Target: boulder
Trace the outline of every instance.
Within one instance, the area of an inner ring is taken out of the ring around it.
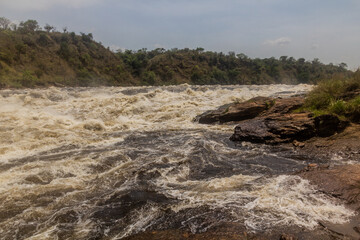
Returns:
[[[264,97],[257,97],[241,103],[236,103],[224,105],[220,107],[216,110],[208,111],[196,117],[194,120],[202,124],[210,124],[232,122],[238,122],[244,120],[253,118],[257,116],[261,113],[270,108],[273,100],[272,98]]]
[[[273,115],[265,117],[260,117],[245,121],[238,124],[235,128],[234,134],[229,138],[233,141],[247,141],[261,143],[277,144],[279,143],[292,142],[295,140],[303,141],[312,137],[316,135],[314,120],[309,113],[297,113],[295,114]]]
[[[231,122],[239,122],[245,120],[254,118],[258,116],[264,116],[272,114],[282,114],[289,113],[303,105],[304,101],[304,97],[277,98],[262,97],[256,97],[247,101],[239,103],[235,103],[224,105],[215,110],[211,110],[197,116],[194,120],[202,124],[214,124],[219,123],[221,124]]]
[[[325,137],[330,136],[343,130],[348,124],[348,122],[340,120],[337,116],[328,114],[315,117],[309,112],[293,112],[304,104],[304,97],[298,97],[280,98],[257,97],[241,103],[235,103],[222,106],[215,110],[206,112],[196,117],[195,120],[202,124],[229,123],[238,123],[233,134],[230,139],[234,141],[244,141],[273,144],[283,143],[306,140],[316,136]]]

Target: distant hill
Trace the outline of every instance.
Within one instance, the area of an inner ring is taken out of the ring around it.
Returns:
[[[2,25],[4,18],[0,18],[0,87],[30,87],[54,85],[59,86],[96,86],[100,85],[115,86],[144,85],[165,85],[186,83],[191,84],[260,84],[283,83],[289,84],[306,83],[315,83],[322,79],[331,78],[334,74],[351,75],[350,71],[346,70],[346,64],[335,65],[331,64],[326,65],[315,59],[310,62],[302,58],[298,59],[285,56],[279,58],[251,59],[244,55],[231,52],[227,54],[207,51],[201,48],[193,49],[175,49],[167,50],[158,48],[150,51],[143,49],[136,51],[127,50],[114,53],[100,43],[94,41],[91,33],[78,35],[65,29],[62,33],[54,31],[52,26],[46,25],[43,31],[35,20],[29,20],[18,25]]]

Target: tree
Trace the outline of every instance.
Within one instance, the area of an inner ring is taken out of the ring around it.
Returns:
[[[68,29],[66,26],[62,28],[64,33],[65,33],[69,30]]]
[[[236,55],[238,59],[242,60],[245,61],[243,60],[247,60],[250,58],[248,56],[243,53],[238,54]]]
[[[345,70],[346,70],[347,66],[347,64],[342,62],[342,63],[339,64],[339,67]]]
[[[10,29],[14,31],[18,30],[17,29],[17,25],[15,23],[11,23],[10,25]]]
[[[55,29],[55,27],[48,24],[47,23],[44,27],[44,28],[49,34],[50,31]]]
[[[285,63],[287,61],[288,57],[286,56],[282,56],[278,59],[282,62]]]
[[[22,21],[19,25],[18,29],[22,31],[23,32],[27,33],[32,32],[39,30],[40,30],[40,26],[39,26],[37,21],[35,20],[28,20],[25,22]]]
[[[11,23],[12,22],[8,19],[4,17],[0,17],[0,29],[6,30],[7,29],[8,29]]]

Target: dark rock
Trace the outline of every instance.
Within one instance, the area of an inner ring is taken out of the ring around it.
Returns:
[[[336,166],[332,168],[324,168],[316,167],[308,168],[298,174],[300,176],[305,179],[309,180],[311,184],[317,185],[317,186],[321,191],[333,196],[335,196],[340,199],[345,200],[345,202],[355,209],[360,210],[360,164],[356,164],[354,165],[346,165]]]
[[[276,136],[271,133],[265,122],[263,118],[258,118],[260,119],[254,119],[241,122],[240,124],[235,127],[235,133],[229,138],[233,141],[246,141],[260,143],[270,141],[276,138]]]
[[[304,102],[304,98],[300,97],[280,98],[260,97],[256,97],[241,103],[236,103],[224,105],[220,107],[216,110],[206,112],[196,117],[194,120],[202,124],[224,123],[231,122],[237,122],[249,119],[259,116],[265,116],[273,114],[284,114],[289,113],[298,108],[302,106]]]
[[[235,103],[222,106],[216,110],[212,111],[208,111],[196,117],[195,121],[206,124],[221,123],[238,123],[233,134],[230,139],[234,141],[248,141],[252,142],[274,144],[298,141],[304,141],[316,136],[325,137],[330,136],[343,130],[349,125],[349,122],[340,120],[337,116],[329,114],[315,117],[309,112],[299,112],[295,113],[294,110],[299,109],[304,103],[304,97],[281,98],[257,97],[242,103]],[[298,144],[299,147],[304,147],[304,144]]]
[[[350,100],[360,95],[360,90],[353,90],[349,89],[349,90],[345,92],[341,97],[340,95],[340,99],[342,99],[346,101]]]
[[[323,137],[327,137],[332,135],[343,130],[349,125],[349,121],[341,121],[337,116],[329,114],[325,114],[327,115],[322,115],[314,118],[316,131],[318,136]]]
[[[236,126],[234,134],[229,138],[234,141],[247,141],[261,143],[277,144],[278,143],[292,142],[295,140],[305,140],[315,136],[315,126],[314,121],[308,113],[296,113],[298,114],[275,115],[269,116],[265,118],[261,117],[241,122],[238,126]]]
[[[291,113],[292,111],[297,109],[301,107],[304,103],[304,98],[302,97],[289,97],[291,98],[272,99],[271,102],[272,104],[270,108],[266,111],[266,115],[275,114],[282,114]]]
[[[282,240],[296,240],[299,238],[297,238],[292,235],[286,234],[282,234],[279,239]]]
[[[305,143],[297,141],[298,140],[294,140],[292,144],[296,147],[298,147],[303,148],[305,145]]]
[[[273,99],[266,97],[257,97],[252,99],[245,102],[224,105],[217,109],[218,110],[208,111],[196,117],[194,120],[202,124],[222,123],[231,122],[236,122],[244,120],[253,118],[271,107]]]

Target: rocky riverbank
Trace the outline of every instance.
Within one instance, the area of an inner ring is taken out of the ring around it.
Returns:
[[[234,132],[230,139],[236,142],[246,141],[256,143],[284,145],[315,159],[329,159],[337,158],[338,165],[329,164],[319,165],[310,163],[304,170],[294,173],[308,180],[320,191],[330,196],[334,197],[354,210],[359,214],[360,206],[360,125],[339,118],[335,115],[327,115],[315,116],[309,112],[296,110],[304,104],[304,97],[299,96],[287,98],[274,98],[258,97],[242,103],[235,103],[222,106],[215,110],[206,112],[196,117],[196,121],[205,124],[232,124],[236,125]],[[360,219],[356,215],[348,224],[338,225],[319,222],[319,229],[309,232],[290,229],[284,229],[283,235],[275,231],[274,234],[265,236],[265,238],[278,239],[308,239],[308,237],[315,239],[360,239]],[[255,236],[262,240],[262,234]]]

